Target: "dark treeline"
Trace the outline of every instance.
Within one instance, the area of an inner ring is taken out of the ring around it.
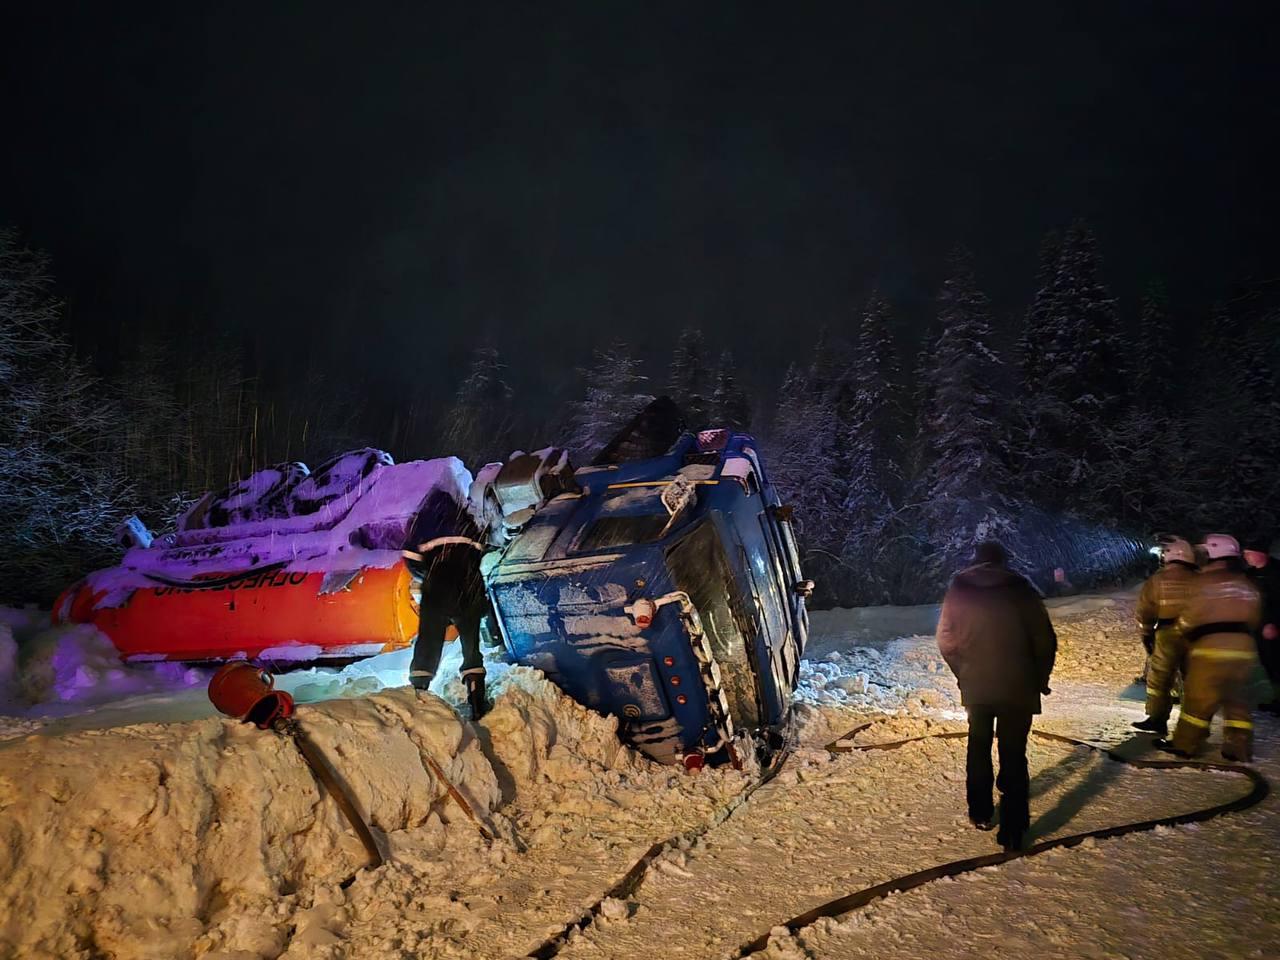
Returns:
[[[1122,311],[1106,286],[1094,236],[1081,224],[1045,238],[1033,299],[1020,316],[998,323],[966,253],[954,254],[928,331],[904,351],[894,305],[876,292],[814,338],[811,355],[788,368],[779,389],[762,391],[742,382],[729,344],[709,342],[698,329],[685,330],[668,354],[615,341],[595,351],[576,398],[555,417],[532,417],[504,377],[506,359],[495,344],[478,346],[457,381],[452,404],[438,411],[407,397],[389,427],[373,428],[359,384],[325,378],[313,364],[287,384],[262,384],[242,346],[195,329],[140,343],[106,379],[63,340],[49,264],[10,232],[0,232],[0,481],[0,598],[45,600],[85,569],[113,561],[115,525],[130,512],[162,531],[191,499],[269,464],[298,459],[313,465],[344,449],[373,443],[406,457],[457,454],[472,467],[518,448],[565,444],[584,463],[643,403],[664,392],[681,403],[691,426],[730,426],[756,433],[784,499],[793,504],[808,568],[819,582],[819,602],[850,604],[932,600],[979,537],[1002,538],[1024,570],[1048,587],[1058,566],[1077,587],[1121,579],[1141,560],[1140,538],[1159,530],[1267,535],[1280,519],[1274,476],[1280,457],[1280,313],[1255,296],[1226,302],[1196,323],[1175,322],[1161,286],[1153,283],[1142,302]]]
[[[203,491],[221,488],[267,464],[292,459],[320,459],[366,441],[357,430],[362,406],[353,387],[310,375],[281,401],[264,395],[239,344],[196,328],[177,330],[164,341],[138,342],[111,378],[104,377],[60,335],[62,306],[55,296],[51,266],[46,257],[23,246],[14,231],[0,230],[0,545],[0,600],[46,601],[84,572],[111,562],[120,554],[114,530],[125,517],[136,512],[152,529],[163,530]]]

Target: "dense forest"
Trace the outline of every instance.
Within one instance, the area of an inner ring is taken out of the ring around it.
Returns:
[[[11,231],[0,232],[0,553],[0,598],[46,601],[70,580],[118,554],[115,527],[132,512],[160,531],[194,498],[277,461],[315,462],[364,443],[389,446],[400,459],[456,453],[472,467],[520,447],[567,445],[583,463],[649,398],[666,393],[681,405],[691,426],[726,425],[756,433],[783,498],[793,506],[806,561],[825,603],[914,602],[933,598],[979,537],[1001,538],[1023,569],[1049,588],[1056,568],[1078,587],[1124,578],[1142,560],[1142,541],[1154,531],[1226,529],[1244,537],[1267,537],[1280,523],[1275,471],[1280,459],[1280,313],[1261,296],[1233,297],[1202,317],[1176,320],[1160,283],[1152,283],[1141,303],[1122,310],[1105,283],[1096,239],[1085,224],[1044,238],[1033,300],[1011,322],[996,318],[966,251],[955,251],[928,330],[905,350],[893,303],[876,292],[814,336],[811,356],[791,365],[777,390],[743,382],[729,344],[710,343],[697,328],[684,330],[668,357],[620,341],[601,346],[580,378],[578,394],[552,422],[529,423],[521,399],[504,379],[505,359],[496,345],[477,345],[448,408],[434,416],[408,402],[389,428],[369,424],[358,385],[311,373],[284,391],[265,391],[239,344],[186,331],[131,346],[119,368],[105,376],[64,337],[51,264]]]

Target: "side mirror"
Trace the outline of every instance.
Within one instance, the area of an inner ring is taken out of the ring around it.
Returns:
[[[794,507],[790,505],[780,505],[773,508],[773,515],[778,522],[790,523],[794,523]]]
[[[806,599],[810,598],[815,588],[815,582],[810,579],[806,579],[794,583],[794,591],[800,596]]]

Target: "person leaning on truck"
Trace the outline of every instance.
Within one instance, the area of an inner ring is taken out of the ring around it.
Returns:
[[[460,675],[465,685],[472,719],[477,721],[487,710],[485,683],[486,673],[480,642],[480,625],[489,608],[479,564],[485,549],[479,530],[464,506],[442,491],[433,494],[420,513],[403,555],[411,571],[421,577],[421,597],[419,605],[419,628],[410,668],[410,681],[416,690],[426,691],[438,672],[448,628],[454,626],[464,650]]]
[[[1021,849],[1029,823],[1029,777],[1025,750],[1033,715],[1041,712],[1041,695],[1050,693],[1048,685],[1056,656],[1057,638],[1040,595],[1028,580],[1008,569],[1006,553],[1000,544],[990,541],[977,545],[973,564],[955,575],[943,601],[937,636],[939,650],[956,677],[969,718],[967,765],[968,818],[981,830],[994,827],[992,795],[993,775],[991,751],[993,734],[998,738],[1000,804],[998,842],[1007,850]]]

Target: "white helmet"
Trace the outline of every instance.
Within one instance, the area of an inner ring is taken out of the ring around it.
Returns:
[[[1160,552],[1160,561],[1165,564],[1176,561],[1193,566],[1196,564],[1194,551],[1190,543],[1182,538],[1174,538],[1161,545]]]
[[[1208,559],[1213,560],[1241,556],[1241,549],[1238,541],[1232,536],[1225,534],[1211,534],[1206,536],[1201,546],[1204,550]]]

